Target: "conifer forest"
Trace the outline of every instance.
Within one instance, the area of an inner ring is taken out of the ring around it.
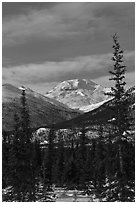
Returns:
[[[2,200],[8,202],[52,202],[69,201],[77,202],[81,201],[92,202],[134,202],[135,200],[135,110],[135,96],[134,87],[127,89],[125,88],[126,82],[125,76],[126,70],[126,66],[124,63],[124,53],[120,46],[118,35],[114,34],[112,39],[113,41],[112,52],[112,66],[109,74],[110,78],[114,85],[109,92],[105,94],[112,99],[106,102],[102,105],[94,110],[86,113],[80,113],[72,119],[56,122],[54,110],[52,114],[53,118],[52,122],[45,127],[45,131],[38,132],[38,128],[44,128],[44,126],[31,127],[30,110],[28,104],[27,96],[25,88],[22,88],[20,98],[20,108],[15,110],[14,117],[14,124],[12,130],[4,129],[2,133]]]

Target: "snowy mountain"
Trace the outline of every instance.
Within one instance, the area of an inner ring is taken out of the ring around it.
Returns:
[[[109,88],[105,88],[100,85],[97,84],[91,80],[85,79],[72,79],[74,80],[69,80],[61,82],[50,91],[45,94],[47,97],[56,99],[56,100],[61,102],[65,104],[69,107],[73,109],[79,109],[85,112],[92,110],[97,107],[98,107],[108,100],[110,99],[110,97],[106,95],[105,94],[105,93],[110,91],[110,89]]]
[[[91,125],[92,129],[94,125],[105,124],[109,121],[109,122],[115,119],[115,112],[113,111],[115,106],[115,99],[113,98],[114,99],[109,99],[98,104],[96,104],[96,107],[90,111],[85,111],[85,113],[73,119],[71,119],[62,123],[60,123],[56,124],[56,128],[63,128],[65,129],[73,127],[82,127],[83,125],[88,128],[89,126],[89,129]],[[131,119],[131,128],[130,135],[132,134],[134,134],[135,124],[135,87],[132,87],[127,90],[125,95],[122,100],[123,102],[125,101],[128,105],[129,116]],[[132,141],[133,139],[133,135],[131,139],[131,135],[130,138]],[[98,105],[98,108],[97,106]]]

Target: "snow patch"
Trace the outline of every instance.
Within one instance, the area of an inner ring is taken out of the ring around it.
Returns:
[[[106,87],[103,89],[105,93],[107,93],[111,92],[111,88],[107,87]]]
[[[78,94],[82,96],[86,96],[80,91],[77,91],[77,95]]]
[[[88,112],[99,107],[105,103],[106,102],[112,99],[109,99],[111,98],[107,99],[101,102],[94,104],[86,106],[84,106],[78,109],[82,110],[80,111]]]
[[[27,88],[26,87],[22,85],[22,86],[17,89],[24,90],[24,92]]]
[[[77,88],[79,83],[78,79],[72,80],[73,82],[73,87]]]
[[[95,85],[95,88],[98,89],[102,86],[99,85]]]

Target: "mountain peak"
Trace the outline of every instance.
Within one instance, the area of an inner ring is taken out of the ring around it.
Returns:
[[[70,79],[72,80],[67,80],[60,83],[52,89],[55,91],[55,90],[58,91],[71,91],[81,89],[85,90],[84,89],[88,90],[95,89],[95,87],[97,84],[91,80],[85,79]],[[48,92],[47,93],[47,94],[52,92],[50,91]]]
[[[100,85],[96,84],[96,83],[89,79],[70,79],[72,80],[67,80],[60,83],[51,90],[52,91],[47,92],[45,96],[50,97],[48,98],[53,98],[63,103],[69,107],[75,109],[76,109],[94,104],[101,102],[109,98],[109,97],[104,94],[106,92],[105,88]]]

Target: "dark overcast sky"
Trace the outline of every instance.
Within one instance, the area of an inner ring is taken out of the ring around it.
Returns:
[[[29,3],[2,2],[2,13],[3,19],[2,23],[3,31],[3,83],[11,83],[15,85],[23,84],[43,93],[47,87],[59,81],[72,78],[90,78],[106,86],[110,84],[106,82],[107,75],[112,63],[110,59],[113,51],[112,48],[112,36],[116,31],[120,37],[119,39],[121,47],[125,50],[125,59],[127,67],[127,78],[129,86],[134,84],[134,70],[135,30],[135,3],[117,2],[113,3],[113,2],[96,3],[92,2],[84,3],[50,3],[46,2],[38,3]]]

